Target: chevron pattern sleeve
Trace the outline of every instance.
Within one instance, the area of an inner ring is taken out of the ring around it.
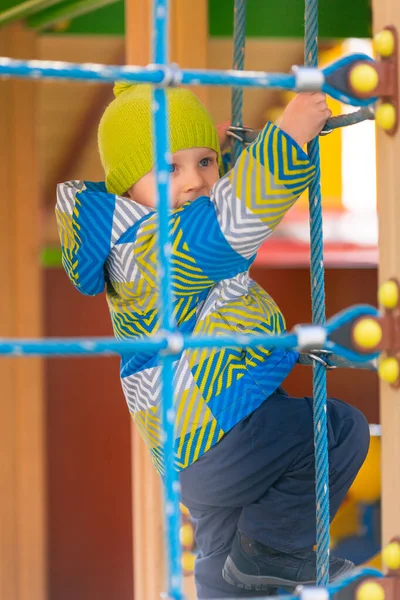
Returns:
[[[254,142],[242,152],[233,169],[217,182],[212,191],[212,200],[215,204],[220,228],[230,245],[243,257],[249,258],[255,254],[261,245],[275,229],[286,213],[307,188],[315,175],[315,169],[307,155],[290,136],[271,123],[267,124]]]
[[[111,195],[91,190],[84,182],[73,181],[58,185],[57,192],[56,217],[62,252],[62,262],[69,279],[80,292],[87,295],[95,295],[103,292],[105,285],[104,266],[111,246],[115,201]]]

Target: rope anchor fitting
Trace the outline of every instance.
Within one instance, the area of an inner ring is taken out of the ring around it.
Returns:
[[[387,382],[395,389],[400,389],[400,285],[396,278],[392,278],[381,285],[378,294],[379,303],[384,311],[380,316],[369,315],[356,318],[342,326],[330,335],[330,339],[351,350],[362,354],[380,352],[385,354],[380,356],[378,367],[378,373],[381,379]]]
[[[347,74],[347,84],[353,94],[362,99],[376,96],[380,98],[375,114],[377,124],[389,135],[394,135],[398,129],[399,119],[399,91],[398,72],[399,50],[399,38],[395,26],[387,26],[375,36],[374,41],[378,59],[374,62],[361,61],[353,64]]]

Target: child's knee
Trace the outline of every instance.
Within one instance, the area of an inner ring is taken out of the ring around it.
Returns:
[[[370,437],[370,433],[369,424],[364,414],[359,410],[353,407],[352,406],[353,412],[353,435],[355,439],[355,443],[357,454],[360,458],[361,463],[363,463],[367,455],[369,449]]]
[[[333,399],[331,407],[328,406],[328,411],[335,441],[335,445],[343,447],[353,457],[354,463],[358,463],[358,469],[364,461],[368,453],[370,437],[369,424],[364,414],[355,407],[343,402]]]

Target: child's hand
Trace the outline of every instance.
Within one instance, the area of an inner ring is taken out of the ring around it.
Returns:
[[[323,128],[327,120],[333,114],[326,104],[326,95],[321,92],[314,92],[312,93],[300,93],[289,103],[285,110],[281,121],[280,128],[293,138],[297,142],[299,146],[303,146],[317,136]]]

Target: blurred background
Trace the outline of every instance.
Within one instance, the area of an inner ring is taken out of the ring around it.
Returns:
[[[4,599],[59,600],[133,600],[135,564],[140,564],[146,545],[163,547],[162,521],[154,514],[153,540],[134,527],[137,503],[153,490],[136,463],[129,416],[120,386],[118,358],[54,358],[1,362],[0,421],[0,512],[3,535],[0,529],[0,589]],[[0,336],[95,336],[112,334],[105,297],[86,298],[74,291],[63,270],[54,213],[56,183],[70,179],[101,180],[103,176],[97,150],[97,123],[113,92],[110,85],[49,81],[23,82],[1,80],[0,85],[0,171],[3,188],[0,203],[0,245],[4,257],[3,290],[0,307]],[[321,139],[326,272],[327,316],[357,302],[376,305],[378,249],[374,123],[365,123],[335,132]],[[124,65],[129,45],[138,65],[147,62],[149,1],[93,0],[0,0],[0,54],[6,57]],[[307,195],[288,214],[274,237],[261,248],[251,274],[276,299],[286,317],[288,327],[311,320]],[[233,0],[172,1],[174,34],[171,40],[172,56],[181,66],[222,69],[232,67]],[[247,0],[246,69],[285,72],[303,61],[303,2]],[[379,426],[361,486],[347,500],[332,538],[339,551],[361,563],[379,551]],[[322,66],[348,53],[359,51],[372,55],[370,0],[320,0],[320,61]],[[375,373],[337,370],[328,373],[328,393],[360,407],[372,425],[379,425],[378,381]],[[267,120],[278,121],[291,94],[261,90],[245,91],[244,125],[260,129]],[[217,87],[198,91],[218,124],[230,119],[230,89]],[[311,369],[298,366],[290,376],[286,388],[293,394],[312,394]],[[187,514],[182,539],[186,551],[185,564],[189,589],[195,548]],[[334,115],[350,110],[336,101],[329,101]],[[153,557],[154,572],[160,574],[163,565]],[[202,21],[195,24],[193,15],[201,6]]]

